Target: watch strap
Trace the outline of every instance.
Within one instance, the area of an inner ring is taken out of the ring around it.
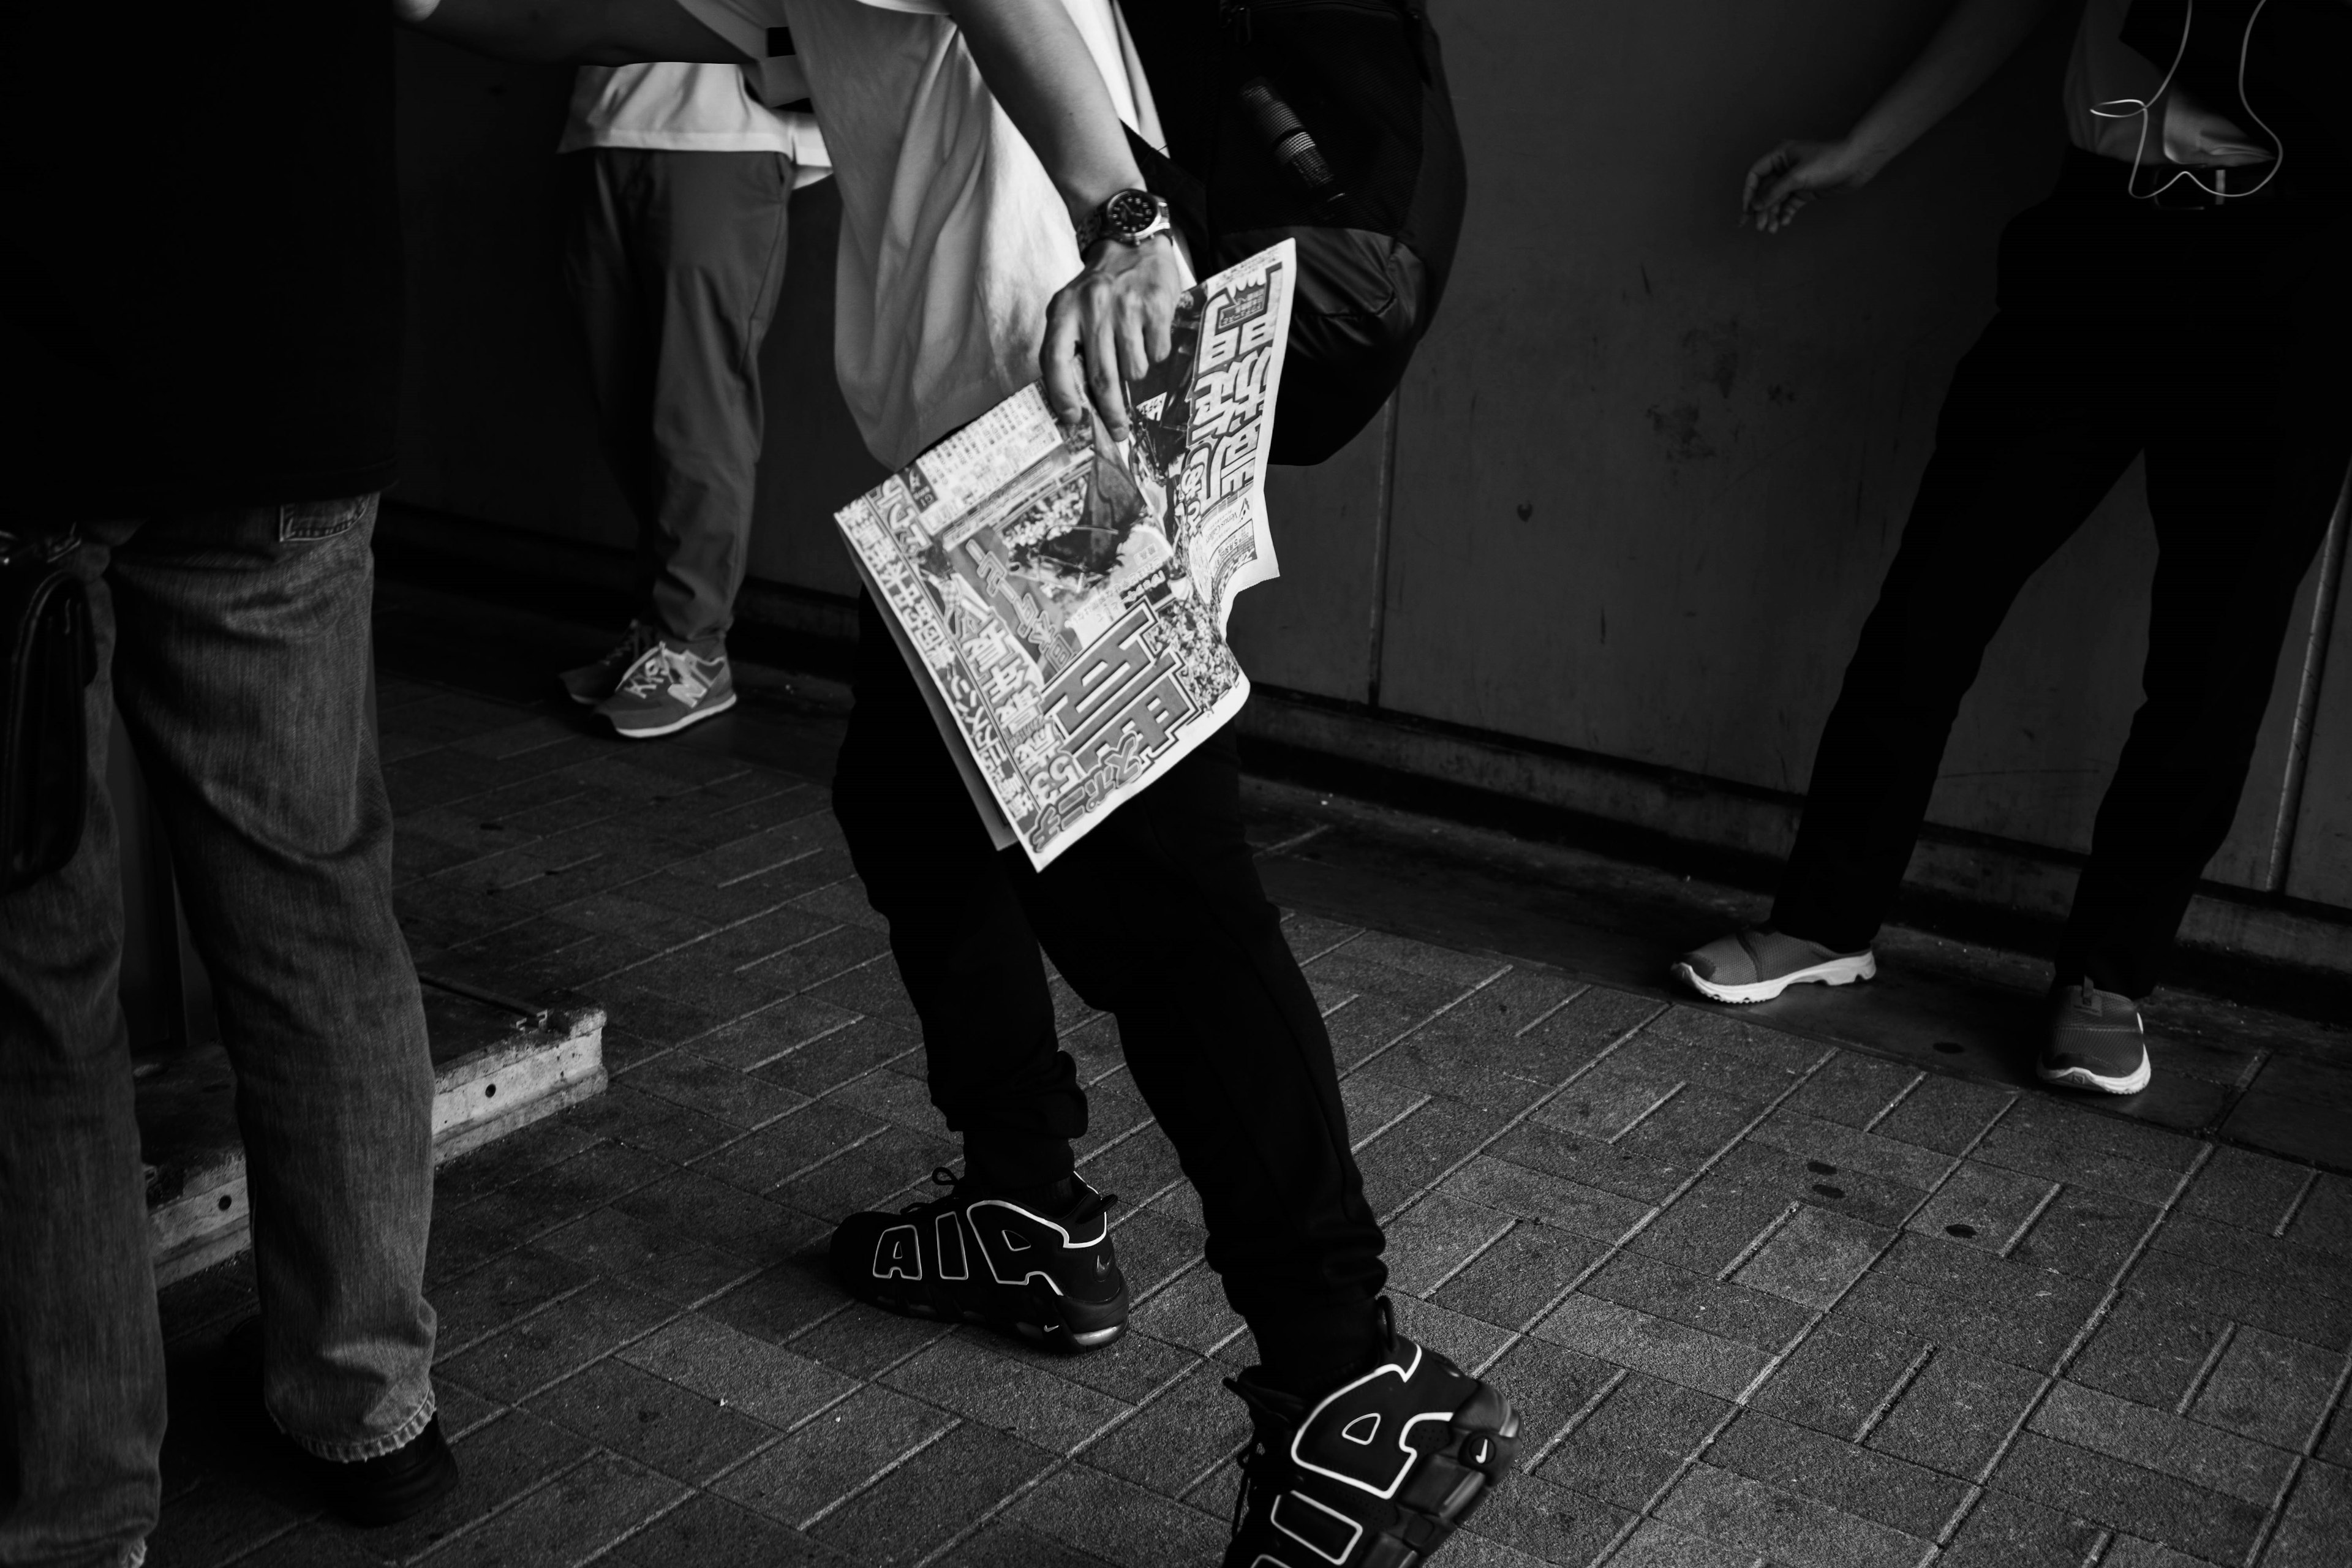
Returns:
[[[1136,246],[1157,235],[1172,231],[1171,210],[1166,199],[1146,190],[1133,189],[1117,192],[1075,226],[1078,248],[1082,254],[1106,237]],[[1113,223],[1112,213],[1120,207],[1148,207],[1152,215],[1140,228]]]

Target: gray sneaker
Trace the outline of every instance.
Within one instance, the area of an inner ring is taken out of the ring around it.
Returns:
[[[612,697],[625,675],[659,638],[656,628],[640,620],[634,620],[623,640],[602,657],[591,663],[561,672],[558,678],[571,700],[591,708]]]
[[[1771,1000],[1793,984],[1819,984],[1838,986],[1873,978],[1877,972],[1874,953],[1868,949],[1844,954],[1790,934],[1760,928],[1750,928],[1717,940],[1682,956],[1672,967],[1672,974],[1707,999],[1739,1005]]]
[[[646,649],[626,670],[614,693],[595,707],[623,738],[646,739],[669,734],[732,709],[737,700],[730,663],[723,650],[709,659],[662,638]]]
[[[2147,1087],[2152,1076],[2142,1021],[2135,1003],[2126,996],[2098,990],[2087,980],[2053,991],[2049,1033],[2036,1065],[2037,1076],[2046,1083],[2121,1095],[2136,1094]]]

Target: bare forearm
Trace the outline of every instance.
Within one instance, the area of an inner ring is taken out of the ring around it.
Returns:
[[[1090,52],[1061,0],[946,0],[984,80],[1044,165],[1076,221],[1093,213],[1114,193],[1143,184],[1109,94]]]
[[[740,63],[744,57],[672,0],[391,0],[395,18],[441,38],[492,56],[530,63],[628,64],[656,59]]]
[[[1853,126],[1846,139],[1871,174],[1884,167],[1979,89],[2028,37],[2056,0],[1962,0],[1946,18],[1925,48]]]

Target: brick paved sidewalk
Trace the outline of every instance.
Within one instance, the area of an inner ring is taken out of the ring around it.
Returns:
[[[1524,1412],[1523,1470],[1437,1561],[1447,1568],[1964,1565],[2340,1564],[2352,1560],[2352,1181],[2255,1155],[1506,962],[1293,915],[1286,928],[1327,1010],[1371,1197],[1389,1223],[1393,1288],[1406,1329],[1496,1380]],[[850,1208],[908,1202],[956,1151],[925,1097],[914,1022],[817,788],[709,752],[599,742],[543,714],[388,681],[386,752],[400,807],[404,914],[426,969],[513,994],[582,989],[611,1010],[609,1094],[443,1171],[430,1283],[443,1322],[439,1384],[467,1480],[455,1500],[411,1525],[363,1535],[319,1521],[242,1459],[202,1395],[205,1345],[251,1301],[241,1263],[166,1293],[177,1398],[155,1564],[730,1564],[1203,1565],[1218,1561],[1244,1420],[1218,1381],[1253,1352],[1202,1263],[1197,1205],[1126,1076],[1111,1024],[1063,993],[1063,1024],[1093,1099],[1084,1172],[1120,1198],[1116,1237],[1137,1298],[1133,1334],[1102,1353],[1063,1360],[974,1330],[909,1323],[847,1302],[821,1267],[829,1220]]]

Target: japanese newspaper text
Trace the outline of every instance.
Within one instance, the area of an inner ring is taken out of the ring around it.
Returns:
[[[865,583],[908,662],[999,848],[1018,843],[1039,869],[1227,722],[1247,700],[1249,683],[1223,639],[1232,602],[1242,589],[1278,574],[1263,494],[1296,276],[1294,247],[1287,240],[1194,286],[1177,307],[1171,355],[1129,388],[1130,438],[1114,445],[1091,412],[1085,426],[1058,426],[1035,384],[933,446],[906,468],[835,515]]]

